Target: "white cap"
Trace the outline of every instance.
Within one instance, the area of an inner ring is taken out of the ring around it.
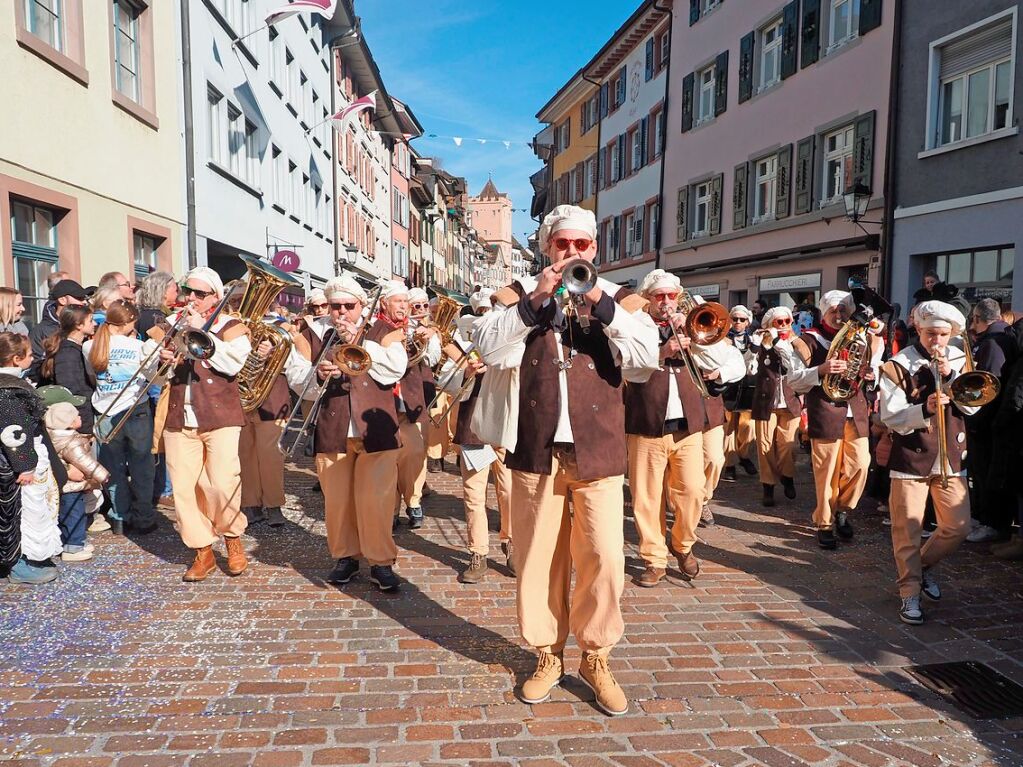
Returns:
[[[415,287],[408,291],[408,297],[410,301],[428,302],[429,298],[427,293],[422,287]]]
[[[942,328],[951,330],[953,335],[959,335],[966,325],[965,317],[955,306],[941,301],[929,300],[918,304],[915,308],[915,324],[917,328]]]
[[[831,308],[846,302],[852,308],[852,297],[850,292],[838,290],[833,290],[824,294],[821,298],[818,304],[819,311],[822,315]]]
[[[323,289],[319,288],[312,288],[309,293],[306,300],[307,303],[318,303],[327,301],[326,295]]]
[[[331,278],[326,284],[323,289],[325,296],[329,299],[342,295],[348,295],[354,297],[361,303],[365,304],[368,300],[366,293],[359,283],[352,277],[348,275],[342,275]]]
[[[381,300],[386,300],[396,296],[409,296],[409,290],[404,281],[400,280],[388,280],[383,283],[383,287],[381,296]]]
[[[676,291],[681,291],[681,284],[680,280],[677,276],[662,269],[655,269],[646,275],[643,279],[639,288],[639,292],[644,295],[648,295],[655,290],[659,290],[668,289]]]
[[[470,304],[474,312],[478,311],[481,307],[485,306],[490,309],[491,305],[491,297],[494,293],[494,291],[488,288],[482,288],[470,296]]]
[[[558,231],[571,229],[587,233],[592,239],[596,238],[597,229],[595,216],[591,211],[572,205],[559,205],[546,216],[538,232],[538,243],[542,253],[548,254],[552,237]]]
[[[774,320],[778,318],[787,316],[791,319],[793,316],[791,311],[788,307],[782,306],[777,306],[766,311],[761,320],[761,326],[764,328],[770,328]]]
[[[753,317],[752,313],[750,309],[743,305],[737,305],[732,307],[730,311],[730,315],[741,315],[746,316],[747,320],[752,321]]]
[[[183,277],[182,285],[190,279],[194,279],[202,282],[208,285],[216,294],[218,298],[223,298],[224,294],[224,284],[221,278],[215,271],[208,267],[204,266],[200,266],[192,269]]]

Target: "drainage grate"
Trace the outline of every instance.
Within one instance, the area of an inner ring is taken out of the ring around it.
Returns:
[[[911,666],[906,670],[926,687],[948,699],[956,706],[977,719],[997,719],[1023,716],[1023,687],[982,663],[971,661]]]

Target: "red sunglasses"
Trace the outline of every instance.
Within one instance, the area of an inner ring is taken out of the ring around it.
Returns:
[[[577,239],[557,238],[553,240],[555,247],[559,250],[567,250],[570,243],[574,243],[576,250],[581,252],[587,250],[591,247],[593,240],[582,238]]]
[[[779,325],[790,326],[793,324],[793,320],[790,318],[777,318],[773,320],[773,325]]]

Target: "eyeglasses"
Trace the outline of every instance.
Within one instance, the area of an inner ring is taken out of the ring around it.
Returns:
[[[327,309],[329,304],[325,303],[318,303],[316,304],[310,304],[310,308],[314,310]]]
[[[778,318],[773,320],[773,324],[777,326],[779,325],[784,326],[790,326],[793,324],[793,320],[790,318]]]
[[[654,296],[654,300],[662,299],[666,299],[671,301],[675,301],[678,298],[679,294],[678,292],[672,292],[670,293],[661,293]]]
[[[747,323],[750,321],[746,318],[744,317],[733,317],[732,316],[731,321],[735,323]]]
[[[553,243],[558,250],[567,250],[570,244],[574,244],[577,251],[586,251],[591,247],[593,240],[584,238],[575,239],[561,238],[556,238]]]
[[[348,302],[338,303],[330,302],[330,308],[335,311],[351,311],[355,309],[360,304],[357,302]]]
[[[429,303],[413,303],[410,305],[412,309],[426,309],[429,307]]]
[[[198,299],[203,300],[211,296],[215,295],[215,291],[206,291],[190,287],[186,285],[180,288],[180,292],[186,295],[191,294],[195,295]]]

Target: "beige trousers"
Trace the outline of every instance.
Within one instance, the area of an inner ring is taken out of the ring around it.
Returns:
[[[284,469],[285,457],[278,448],[278,441],[283,431],[284,420],[262,421],[256,412],[246,413],[246,424],[241,430],[239,441],[239,454],[241,466],[241,507],[281,507],[285,504],[284,481]]]
[[[364,557],[370,565],[391,565],[395,562],[397,553],[391,529],[397,486],[398,449],[371,453],[366,452],[361,438],[348,438],[346,453],[318,453],[315,458],[317,471],[324,496],[328,549],[334,559]]]
[[[180,536],[187,547],[196,549],[211,545],[222,536],[234,537],[242,535],[247,526],[247,520],[241,509],[239,442],[241,427],[225,427],[203,432],[187,428],[180,431],[165,431],[163,435],[169,475],[174,489],[174,505]]]
[[[507,451],[502,448],[494,448],[499,458],[486,469],[475,471],[469,469],[465,460],[461,461],[461,470],[467,531],[468,550],[472,553],[486,556],[489,552],[489,530],[486,506],[486,500],[489,475],[493,475],[500,522],[499,538],[502,542],[511,540],[511,523],[510,519],[511,497],[511,472],[503,463]]]
[[[703,432],[703,452],[705,479],[704,502],[706,504],[713,500],[714,493],[719,483],[721,474],[725,464],[724,438],[725,426],[721,425]]]
[[[786,409],[775,409],[770,412],[769,419],[765,421],[755,421],[756,434],[761,482],[767,485],[776,485],[782,477],[793,478],[795,473],[795,440],[800,421],[800,416],[794,416]]]
[[[891,533],[897,572],[897,581],[900,597],[904,598],[920,594],[922,569],[933,566],[955,551],[970,531],[970,503],[965,477],[950,477],[948,489],[942,489],[940,477],[934,476],[927,479],[892,479],[889,501],[892,522]],[[921,532],[928,493],[933,500],[937,524],[937,528],[921,549]]]
[[[398,452],[397,467],[398,476],[397,481],[398,493],[395,509],[397,514],[399,504],[403,499],[407,507],[420,507],[423,490],[426,480],[426,471],[427,449],[423,434],[421,423],[409,423],[404,415],[399,415],[399,432],[402,445]]]
[[[748,459],[752,448],[756,441],[754,423],[751,417],[751,412],[747,410],[741,410],[728,413],[728,421],[726,422],[724,440],[725,466],[734,467],[740,459]]]
[[[835,440],[811,439],[811,454],[816,493],[816,504],[813,514],[813,521],[817,529],[829,528],[834,524],[834,513],[841,510],[850,511],[856,507],[865,488],[870,461],[868,437],[857,437],[854,419],[846,418],[843,439]]]
[[[457,424],[459,405],[452,407],[447,419],[438,426],[434,426],[429,416],[439,416],[451,401],[450,394],[442,393],[435,408],[430,411],[425,421],[427,450],[427,456],[431,459],[442,459],[449,453]]]
[[[667,531],[665,495],[675,517],[671,533],[672,548],[681,553],[689,553],[696,541],[696,529],[700,518],[706,481],[704,470],[703,433],[698,432],[655,437],[628,435],[629,484],[633,502],[633,514],[639,539],[640,556],[648,567],[665,568],[669,551],[665,541]]]
[[[574,454],[558,450],[553,457],[551,476],[512,470],[512,528],[516,537],[517,609],[521,633],[525,641],[538,650],[561,652],[571,629],[581,650],[608,653],[625,632],[620,602],[624,586],[623,475],[583,481],[578,479]],[[570,588],[573,564],[576,571],[575,589],[570,597]]]

